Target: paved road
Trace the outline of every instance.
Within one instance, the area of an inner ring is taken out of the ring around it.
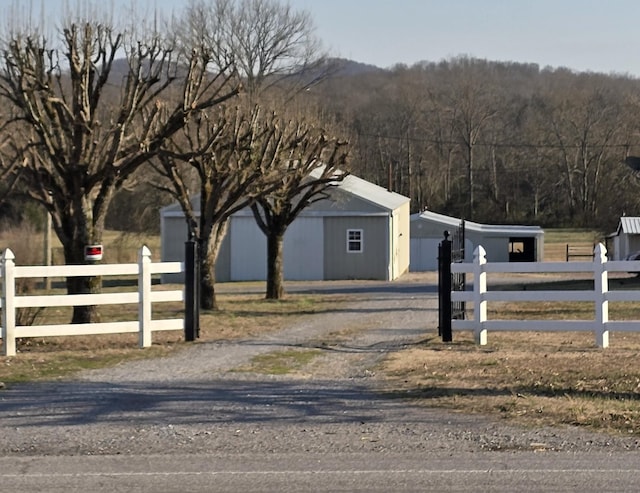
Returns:
[[[199,344],[168,359],[133,362],[110,369],[88,372],[71,381],[16,386],[0,392],[0,486],[2,490],[20,493],[40,491],[90,492],[279,491],[637,491],[640,483],[638,443],[633,439],[615,439],[574,429],[524,429],[483,418],[421,407],[392,392],[383,391],[375,374],[375,363],[388,352],[434,336],[437,301],[433,284],[417,283],[359,283],[356,287],[327,283],[323,289],[351,291],[359,300],[333,313],[313,317],[277,334],[252,340]],[[235,371],[257,354],[293,347],[325,348],[324,353],[307,372],[285,377]],[[335,333],[349,327],[348,337],[343,333],[336,343]],[[319,286],[295,286],[299,289],[318,290]]]
[[[403,455],[371,456],[336,454],[331,456],[307,454],[301,456],[288,454],[268,456],[221,457],[216,455],[162,456],[46,457],[0,459],[0,479],[4,492],[60,492],[79,491],[97,493],[138,492],[290,492],[313,491],[386,492],[441,491],[484,492],[490,491],[599,492],[637,492],[640,480],[637,459],[626,454],[591,454],[586,459],[579,455],[541,455],[528,452],[515,454],[461,454],[455,457],[440,457],[434,454],[419,457]]]

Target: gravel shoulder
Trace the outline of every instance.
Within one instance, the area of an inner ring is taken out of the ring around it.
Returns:
[[[371,450],[383,453],[453,453],[490,451],[551,450],[563,452],[639,450],[637,439],[587,433],[577,428],[527,429],[486,418],[428,408],[405,399],[391,398],[384,392],[385,380],[377,372],[377,364],[389,353],[436,336],[437,300],[434,282],[411,278],[402,283],[326,284],[325,289],[348,289],[354,292],[354,300],[332,313],[310,316],[294,326],[258,339],[196,344],[166,358],[130,362],[111,368],[84,372],[69,380],[15,386],[0,392],[0,456],[61,455],[168,454],[319,453],[357,453]],[[321,349],[322,354],[296,373],[276,376],[243,371],[256,355],[293,348]]]

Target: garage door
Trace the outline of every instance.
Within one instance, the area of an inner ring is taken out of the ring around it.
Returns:
[[[230,279],[233,281],[242,281],[265,280],[267,273],[267,267],[266,238],[257,225],[255,219],[251,216],[244,217],[240,216],[234,216],[230,222],[230,252],[231,266]]]
[[[323,263],[323,219],[319,217],[298,217],[289,227],[285,235],[284,250],[284,276],[286,280],[320,280],[324,279]]]

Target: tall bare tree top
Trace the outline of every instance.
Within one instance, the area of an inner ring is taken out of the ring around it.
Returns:
[[[63,232],[62,221],[81,208],[98,222],[102,221],[113,193],[140,167],[156,154],[165,140],[180,130],[196,112],[212,107],[236,95],[239,91],[236,73],[228,67],[217,67],[210,50],[201,43],[192,45],[189,50],[178,50],[172,39],[161,30],[127,31],[110,24],[87,20],[82,23],[71,21],[64,23],[57,31],[59,42],[25,29],[10,36],[0,44],[0,99],[12,117],[7,124],[9,130],[2,150],[4,157],[0,163],[7,175],[14,177],[30,197],[44,204],[53,215],[54,225],[62,241],[71,231]]]
[[[264,90],[276,84],[286,77],[297,76],[303,81],[305,72],[315,70],[325,60],[320,41],[314,34],[315,27],[308,11],[295,11],[286,1],[274,0],[190,0],[185,14],[176,28],[180,34],[183,41],[189,44],[195,39],[203,40],[212,51],[219,65],[234,65],[246,84],[246,90],[253,102]]]

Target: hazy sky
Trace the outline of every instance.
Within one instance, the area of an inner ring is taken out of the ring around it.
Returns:
[[[289,0],[292,7],[309,10],[317,27],[317,34],[331,54],[388,68],[396,63],[412,64],[420,60],[437,61],[462,54],[491,60],[536,63],[541,66],[566,67],[577,71],[614,72],[640,76],[640,31],[640,0]],[[139,10],[154,8],[167,11],[180,10],[186,2],[182,0],[139,0],[133,2]],[[77,5],[79,0],[43,0],[49,12],[59,11],[61,5]],[[103,5],[130,6],[133,0],[102,0]],[[33,4],[37,11],[42,0],[17,0],[20,5]],[[16,0],[0,0],[0,5],[16,3]]]

